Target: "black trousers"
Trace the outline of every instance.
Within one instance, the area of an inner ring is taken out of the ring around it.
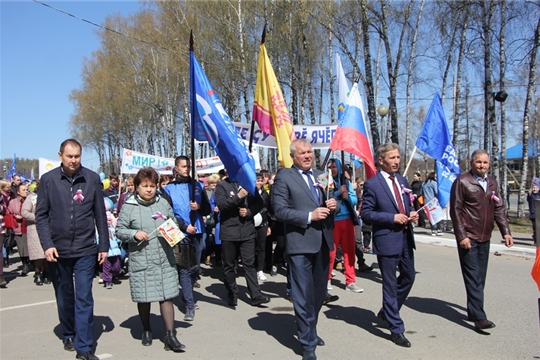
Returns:
[[[229,298],[236,298],[238,294],[238,290],[236,280],[236,270],[238,257],[241,257],[248,289],[252,299],[261,296],[260,289],[257,280],[255,265],[255,238],[241,241],[222,241],[222,246],[223,268],[225,285],[228,291]]]
[[[467,298],[467,312],[469,320],[482,320],[487,319],[484,309],[484,290],[487,272],[488,261],[489,257],[490,241],[484,242],[471,241],[472,248],[467,250],[458,246],[458,250],[461,268],[466,290]]]

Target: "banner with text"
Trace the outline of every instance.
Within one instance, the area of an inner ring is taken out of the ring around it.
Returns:
[[[296,138],[301,138],[309,140],[312,145],[313,149],[328,149],[330,144],[331,143],[337,128],[337,124],[321,124],[319,125],[295,125],[293,126]],[[260,129],[257,123],[255,123],[253,138],[253,145],[262,147],[275,148],[277,147],[275,137],[265,133]],[[244,141],[249,142],[250,134],[251,124],[245,123],[234,122],[234,124],[241,137]]]
[[[174,158],[168,158],[142,153],[127,149],[123,149],[121,172],[123,174],[135,174],[143,167],[151,167],[161,174],[172,174],[174,167]],[[197,174],[216,173],[225,167],[218,156],[196,160],[195,161],[195,165]],[[252,152],[255,162],[255,168],[260,170],[260,163],[257,149],[254,148]]]

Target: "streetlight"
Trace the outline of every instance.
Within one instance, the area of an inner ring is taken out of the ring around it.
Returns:
[[[377,112],[381,117],[381,124],[385,123],[384,122],[384,118],[388,113],[389,110],[388,107],[382,104],[377,108]],[[388,123],[387,132],[385,143],[388,143],[390,138],[391,138],[390,133],[391,135],[391,127]]]

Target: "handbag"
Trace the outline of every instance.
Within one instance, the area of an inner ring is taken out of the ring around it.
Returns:
[[[17,228],[19,224],[18,225],[17,219],[16,219],[14,214],[10,213],[9,213],[4,216],[5,225],[7,229],[13,229]]]
[[[176,264],[180,269],[193,270],[199,265],[197,260],[195,248],[189,244],[177,244],[174,249]]]

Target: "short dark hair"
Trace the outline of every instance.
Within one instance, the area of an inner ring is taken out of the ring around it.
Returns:
[[[109,176],[109,179],[111,180],[115,179],[113,180],[119,180],[119,176],[115,173],[111,173]]]
[[[144,167],[139,170],[134,179],[134,184],[136,189],[139,186],[142,181],[147,179],[151,181],[155,184],[157,185],[159,180],[159,176],[155,169],[154,169],[150,167]]]
[[[73,139],[67,139],[61,143],[59,152],[62,153],[63,153],[65,146],[69,144],[69,145],[77,147],[82,151],[82,147],[80,143],[77,140]]]
[[[188,162],[189,164],[190,160],[189,157],[188,157],[184,155],[180,155],[175,158],[175,166],[179,166],[178,165],[181,160],[184,160]]]

